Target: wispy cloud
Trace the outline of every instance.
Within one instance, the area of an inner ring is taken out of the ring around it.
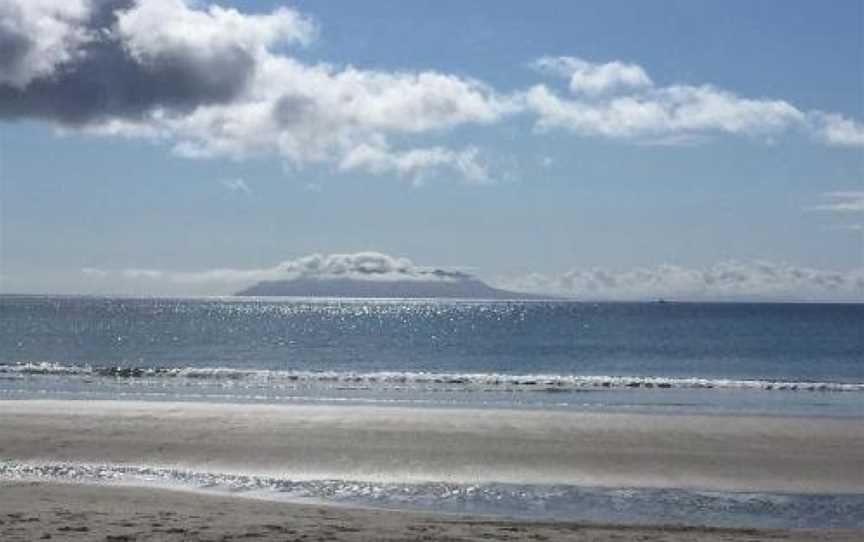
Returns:
[[[126,269],[119,272],[123,278],[136,280],[137,279],[149,279],[156,280],[170,277],[171,274],[164,271],[148,269]],[[108,276],[109,272],[105,270],[100,270],[99,276],[103,277]]]
[[[246,194],[251,194],[251,190],[243,178],[235,178],[233,179],[225,179],[219,182],[227,189],[232,192],[240,192]]]
[[[849,225],[843,226],[838,226],[833,229],[861,232],[864,232],[864,224],[853,224]]]
[[[345,170],[364,169],[373,173],[392,172],[404,177],[410,177],[415,184],[421,184],[430,171],[439,168],[449,169],[469,181],[476,183],[485,183],[490,181],[488,167],[478,159],[479,151],[475,146],[462,151],[456,151],[440,147],[417,149],[406,151],[392,151],[385,147],[379,147],[362,144],[353,149],[341,160],[339,168]]]
[[[653,267],[642,267],[624,271],[615,271],[602,268],[573,269],[560,275],[534,274],[521,277],[498,279],[497,285],[520,291],[562,295],[579,299],[602,300],[647,300],[660,298],[690,300],[769,299],[804,300],[864,300],[864,268],[845,272],[822,270],[766,261],[726,261],[704,268],[692,268],[674,265],[661,265]]]
[[[81,269],[82,273],[87,276],[97,278],[106,278],[109,274],[108,272],[102,269],[90,267],[85,267]]]
[[[851,213],[859,213],[864,212],[864,191],[835,191],[824,193],[820,195],[824,202],[819,204],[808,207],[809,210],[838,212]]]

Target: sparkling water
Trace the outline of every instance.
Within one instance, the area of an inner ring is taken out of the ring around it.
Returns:
[[[49,296],[0,296],[0,399],[54,398],[295,404],[361,404],[451,408],[541,409],[604,412],[690,413],[858,418],[864,415],[864,304],[613,303],[331,299],[53,297]],[[864,494],[812,495],[704,491],[667,488],[606,488],[540,484],[380,483],[350,480],[299,480],[245,476],[237,473],[184,471],[157,465],[97,465],[0,462],[0,479],[55,479],[105,483],[150,484],[392,508],[605,521],[660,522],[787,527],[864,527]]]

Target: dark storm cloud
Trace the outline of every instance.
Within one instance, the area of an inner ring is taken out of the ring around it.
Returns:
[[[0,70],[7,73],[19,70],[27,54],[34,46],[32,39],[16,28],[3,25],[0,28]],[[0,9],[7,9],[4,7],[0,7]],[[5,15],[0,12],[0,16]]]
[[[0,82],[0,119],[39,118],[58,121],[65,124],[79,125],[110,118],[136,118],[156,108],[182,111],[191,109],[199,105],[232,101],[244,88],[255,70],[255,60],[251,53],[236,44],[224,43],[219,49],[203,52],[186,45],[167,48],[142,60],[133,56],[113,28],[120,12],[134,6],[134,0],[103,0],[93,3],[90,15],[78,30],[91,37],[75,51],[74,59],[59,64],[53,73],[35,78],[22,87]],[[2,24],[0,30],[0,68],[11,71],[20,68],[36,45],[34,36],[26,36],[11,24]],[[3,4],[1,15],[10,20],[18,6]]]
[[[22,90],[9,86],[0,86],[0,116],[8,119],[31,117],[57,120],[69,124],[82,124],[105,118],[136,117],[157,107],[179,110],[187,110],[206,103],[228,102],[243,89],[254,69],[254,60],[240,48],[228,49],[218,58],[203,62],[184,51],[163,55],[145,65],[138,63],[111,40],[89,45],[85,59],[66,69],[54,78],[36,80]]]

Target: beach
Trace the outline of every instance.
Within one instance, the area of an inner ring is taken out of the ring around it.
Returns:
[[[34,540],[46,535],[62,540],[623,540],[858,540],[862,530],[726,529],[697,526],[629,525],[577,521],[510,519],[385,510],[322,502],[310,504],[272,492],[194,486],[194,475],[169,485],[157,476],[123,476],[142,466],[183,473],[229,473],[242,479],[347,480],[379,483],[526,484],[569,484],[615,487],[679,487],[718,491],[759,491],[850,494],[864,488],[864,466],[860,452],[864,443],[864,428],[856,420],[753,416],[705,416],[343,406],[291,406],[153,402],[28,400],[0,402],[0,458],[6,474],[0,488],[0,532],[5,540]]]
[[[635,487],[690,487],[737,491],[760,491],[854,493],[864,488],[864,426],[857,420],[753,416],[713,416],[579,413],[573,412],[307,405],[292,406],[155,402],[30,400],[2,402],[0,421],[0,458],[19,461],[143,465],[299,479],[339,479],[383,482],[548,483]]]
[[[671,526],[631,526],[557,522],[506,521],[427,514],[301,505],[154,489],[66,484],[0,482],[0,539],[10,542],[26,542],[43,539],[78,541],[228,541],[232,540],[334,542],[409,541],[486,541],[490,540],[529,541],[571,541],[618,542],[655,541],[682,542],[686,541],[725,542],[774,540],[854,542],[861,539],[861,532],[848,530],[785,530],[729,529]]]

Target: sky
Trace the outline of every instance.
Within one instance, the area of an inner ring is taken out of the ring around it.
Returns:
[[[545,2],[459,1],[91,0],[0,0],[0,293],[174,295],[223,295],[260,280],[310,275],[421,276],[436,268],[473,274],[499,287],[589,299],[707,299],[864,300],[864,1],[784,1]]]

